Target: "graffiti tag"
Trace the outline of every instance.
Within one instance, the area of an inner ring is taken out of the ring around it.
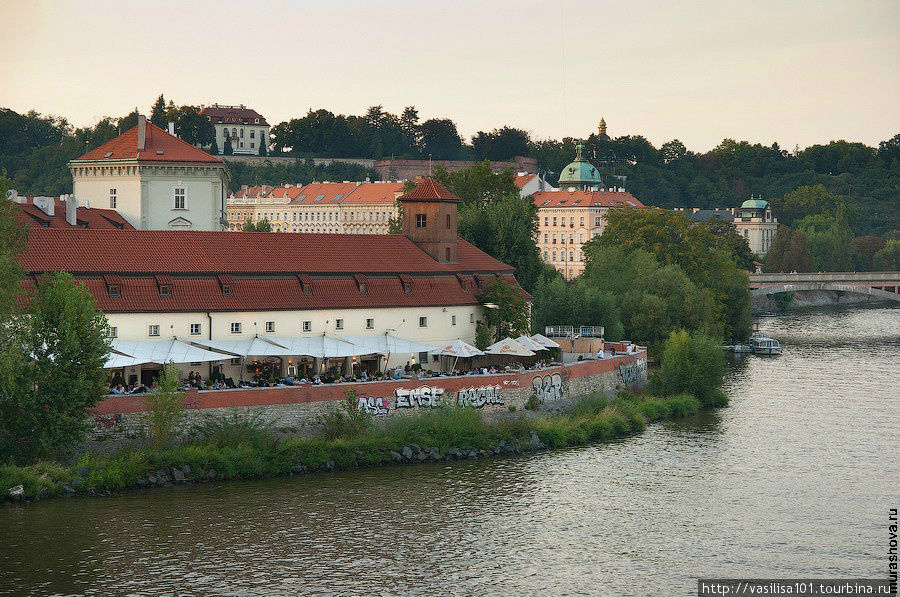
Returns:
[[[499,385],[485,387],[462,389],[458,391],[457,398],[457,403],[461,406],[469,406],[477,408],[481,408],[487,405],[503,405],[504,401],[501,395],[501,387]]]
[[[112,415],[99,415],[95,416],[96,428],[99,431],[124,431],[124,420],[122,414],[114,414]]]
[[[551,375],[534,377],[532,382],[534,390],[538,399],[543,402],[549,402],[561,400],[563,391],[562,378],[560,374],[555,373]]]
[[[357,407],[360,412],[364,412],[369,415],[376,416],[386,415],[388,412],[389,402],[381,397],[364,396],[357,399]]]
[[[396,403],[396,408],[405,408],[424,407],[433,408],[439,406],[443,403],[444,388],[423,386],[412,390],[398,387],[395,391]]]
[[[630,386],[637,383],[642,383],[646,378],[647,366],[645,360],[640,359],[632,363],[622,364],[617,369],[622,383],[626,386]]]

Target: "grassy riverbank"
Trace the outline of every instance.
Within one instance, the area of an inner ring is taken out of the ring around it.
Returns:
[[[309,472],[427,461],[476,458],[588,444],[638,433],[650,422],[696,414],[704,405],[695,397],[685,394],[661,398],[633,394],[610,400],[598,395],[586,396],[564,414],[523,415],[488,422],[479,411],[469,408],[443,408],[411,416],[396,417],[379,424],[338,411],[326,423],[323,435],[313,438],[274,436],[249,419],[214,420],[204,427],[196,440],[159,449],[144,448],[124,450],[113,454],[86,454],[70,465],[46,462],[25,466],[0,466],[0,490],[4,499],[37,499],[59,495],[96,494],[169,483],[278,476]],[[22,485],[22,493],[14,498],[9,489]]]

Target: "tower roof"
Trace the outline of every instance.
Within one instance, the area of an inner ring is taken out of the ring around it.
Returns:
[[[559,179],[560,186],[567,184],[585,184],[590,185],[602,183],[599,172],[596,167],[585,160],[583,156],[583,143],[578,143],[576,147],[576,155],[575,160],[562,169]]]
[[[760,199],[750,199],[742,202],[741,208],[748,209],[766,209],[768,206],[768,202],[764,200]]]
[[[437,201],[459,203],[463,200],[453,194],[444,187],[438,183],[432,178],[425,178],[420,182],[410,191],[399,198],[400,201]]]

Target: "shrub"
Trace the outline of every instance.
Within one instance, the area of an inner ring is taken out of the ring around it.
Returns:
[[[273,442],[274,438],[268,430],[269,425],[265,419],[258,414],[242,414],[236,413],[230,416],[222,417],[208,417],[194,427],[193,432],[203,441],[215,446],[224,447],[234,447],[240,445],[262,446]]]
[[[538,411],[541,405],[541,402],[536,393],[532,393],[524,405],[525,410]]]
[[[178,426],[184,417],[183,393],[178,391],[179,377],[177,368],[171,363],[164,366],[156,387],[144,396],[145,412],[143,416],[144,423],[147,428],[147,436],[151,446],[158,449],[168,444],[173,440]]]
[[[609,404],[609,400],[602,394],[598,393],[592,393],[583,397],[576,402],[571,409],[570,414],[576,417],[582,417],[594,415],[601,411]]]
[[[346,390],[344,400],[337,406],[330,409],[320,420],[323,427],[323,435],[326,439],[353,438],[361,436],[371,428],[372,424],[371,416],[363,410],[359,409],[356,388]]]

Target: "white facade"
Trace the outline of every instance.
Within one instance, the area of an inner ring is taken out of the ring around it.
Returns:
[[[175,229],[223,230],[227,178],[227,174],[223,166],[182,164],[143,164],[133,163],[73,163],[70,167],[73,178],[73,193],[80,204],[94,207],[116,209],[134,228],[154,230]]]
[[[231,138],[233,154],[238,155],[259,155],[260,147],[269,142],[269,125],[253,124],[214,124],[216,135],[216,142],[220,152],[224,154],[225,138]]]

